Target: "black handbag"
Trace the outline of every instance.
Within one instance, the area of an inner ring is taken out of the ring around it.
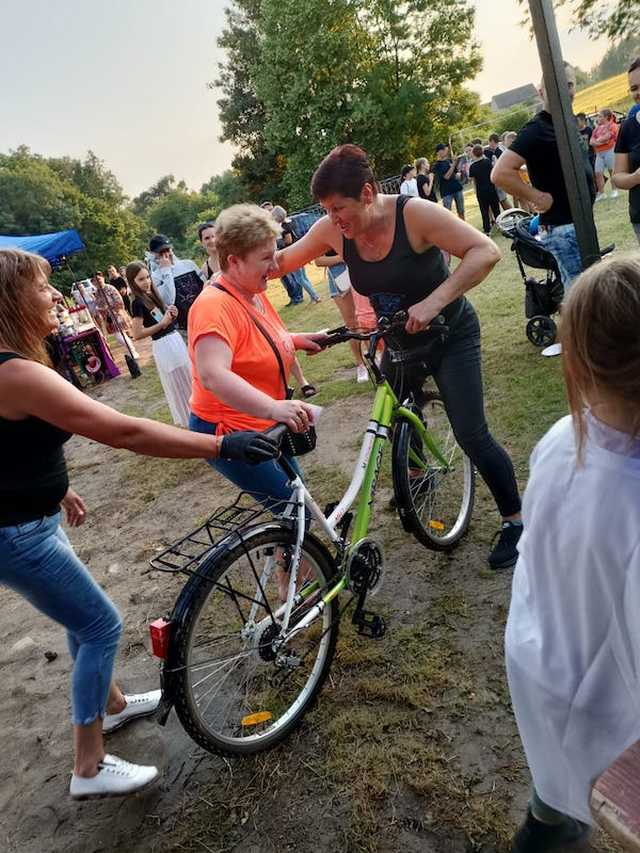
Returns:
[[[306,431],[295,433],[288,429],[283,442],[283,450],[290,456],[301,456],[314,450],[317,442],[317,434],[314,426],[310,425]],[[244,307],[247,313],[274,353],[279,369],[285,392],[285,399],[293,399],[293,389],[288,385],[284,365],[278,348],[267,330],[237,296],[217,282],[215,287],[233,298]]]

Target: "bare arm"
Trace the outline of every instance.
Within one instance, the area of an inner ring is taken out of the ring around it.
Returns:
[[[127,416],[83,394],[51,369],[30,361],[17,360],[0,369],[0,400],[14,402],[0,406],[0,415],[14,419],[35,416],[65,431],[83,436],[111,447],[127,449],[140,454],[168,458],[215,458],[219,455],[217,439],[146,419]]]
[[[331,267],[345,263],[340,255],[325,255],[320,256],[316,258],[314,262],[317,267]]]
[[[493,241],[443,208],[418,199],[409,202],[405,208],[405,219],[410,236],[425,246],[434,245],[460,259],[460,263],[452,274],[426,298],[409,309],[409,320],[405,329],[411,333],[421,331],[449,304],[485,279],[501,257],[501,253]]]
[[[614,173],[612,177],[612,181],[615,186],[624,190],[629,190],[640,185],[640,170],[630,171],[629,157],[628,153],[615,153]]]
[[[164,330],[170,325],[174,318],[173,313],[168,309],[161,320],[152,326],[144,328],[142,317],[132,317],[132,335],[134,340],[139,340],[156,334]]]
[[[301,401],[287,400],[275,400],[249,383],[231,370],[232,351],[226,342],[216,335],[205,335],[197,340],[195,347],[195,358],[196,370],[202,385],[226,404],[241,412],[262,419],[284,422],[295,431],[306,428],[311,421],[312,410]],[[302,424],[296,421],[296,413],[301,410],[305,413]]]
[[[280,277],[307,264],[326,253],[327,249],[333,248],[339,255],[342,250],[342,238],[337,228],[332,225],[327,215],[316,222],[302,238],[292,245],[276,252],[276,259],[279,270],[272,277]]]
[[[510,150],[506,150],[498,159],[491,172],[491,180],[493,184],[521,199],[523,198],[535,206],[538,211],[545,212],[553,205],[553,197],[548,193],[542,192],[529,185],[524,183],[520,177],[519,172],[525,161],[521,156]]]

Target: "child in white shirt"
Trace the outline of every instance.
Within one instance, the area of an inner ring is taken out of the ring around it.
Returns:
[[[523,524],[506,633],[506,662],[513,707],[535,787],[527,817],[514,839],[513,853],[539,853],[586,839],[590,826],[589,796],[593,782],[640,734],[640,259],[623,257],[594,265],[582,274],[564,303],[562,329],[563,363],[571,414],[557,422],[536,446],[531,458],[531,475],[523,500]]]

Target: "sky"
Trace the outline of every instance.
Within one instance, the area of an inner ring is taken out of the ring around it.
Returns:
[[[224,10],[228,0],[108,0],[2,0],[3,44],[0,53],[0,79],[2,83],[2,119],[0,123],[0,153],[25,144],[40,155],[83,157],[90,148],[106,163],[132,198],[169,173],[196,190],[210,177],[229,168],[233,154],[230,145],[218,142],[221,131],[217,110],[218,92],[206,86],[217,74],[217,63],[225,58],[215,43],[224,26]],[[477,36],[484,56],[484,69],[470,85],[486,102],[495,94],[540,78],[540,67],[535,44],[519,23],[523,13],[515,0],[475,0]],[[565,58],[586,70],[600,59],[606,48],[606,40],[592,40],[583,33],[569,33],[564,15],[558,23]]]

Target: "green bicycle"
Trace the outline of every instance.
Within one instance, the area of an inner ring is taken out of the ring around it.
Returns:
[[[474,503],[474,471],[471,463],[456,444],[439,395],[428,392],[420,409],[411,398],[400,402],[374,359],[379,340],[390,338],[407,316],[381,323],[373,333],[361,334],[342,328],[330,332],[327,346],[353,339],[369,341],[366,359],[377,388],[371,414],[351,482],[341,500],[322,511],[285,454],[277,457],[293,488],[290,502],[267,509],[245,493],[231,506],[218,510],[201,526],[151,560],[152,567],[166,571],[181,571],[190,575],[167,622],[159,620],[151,627],[155,653],[162,658],[162,701],[158,719],[163,725],[173,706],[188,734],[201,746],[214,753],[242,756],[270,748],[287,738],[313,704],[331,668],[342,614],[355,601],[352,620],[359,633],[378,640],[386,633],[383,617],[365,609],[366,598],[379,588],[384,566],[383,547],[368,535],[374,498],[385,447],[392,434],[392,472],[396,505],[403,527],[428,549],[449,550],[467,531]],[[430,346],[448,332],[445,325],[433,324],[426,349],[415,351],[390,350],[390,357],[400,363],[427,358]],[[287,440],[287,427],[279,424],[268,432],[280,442]],[[347,589],[352,595],[339,607],[340,594]],[[309,529],[312,520],[318,532]]]

